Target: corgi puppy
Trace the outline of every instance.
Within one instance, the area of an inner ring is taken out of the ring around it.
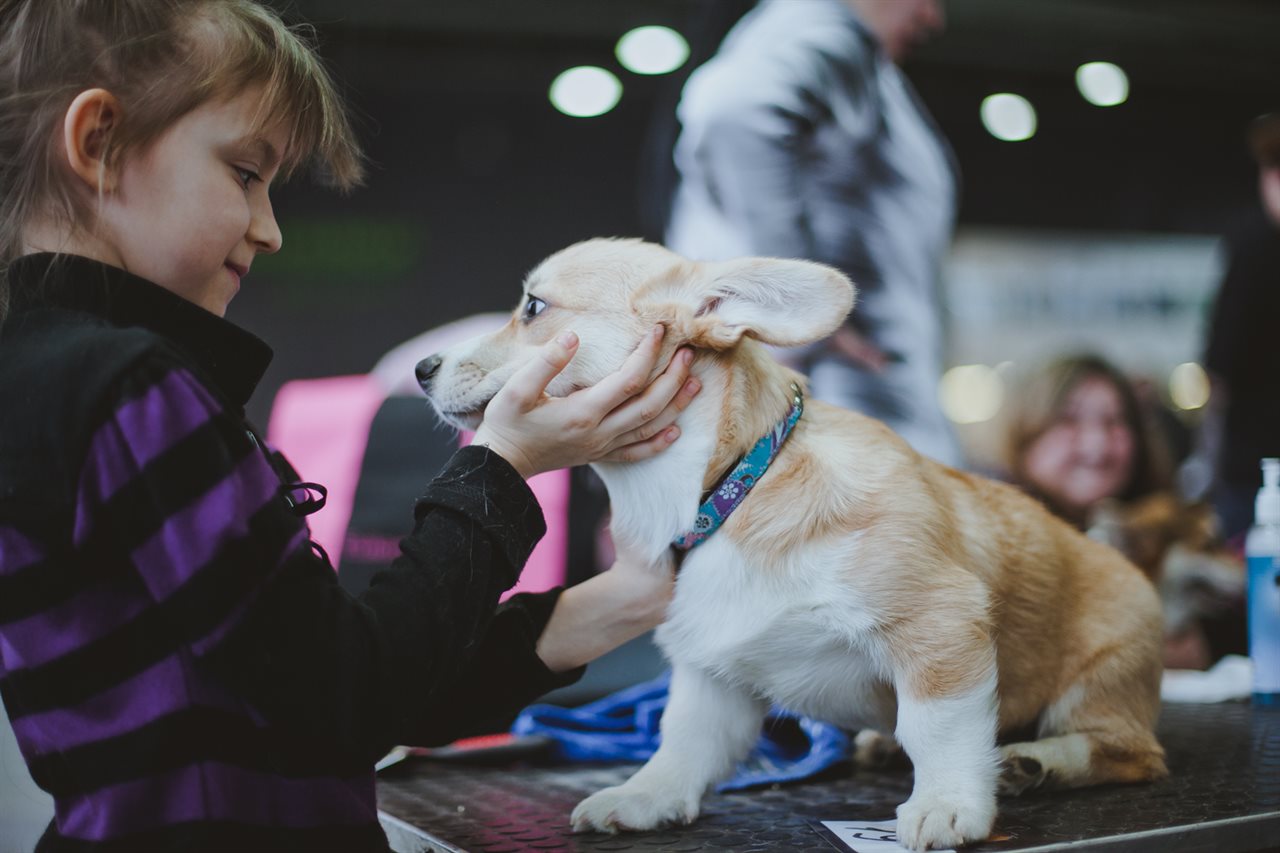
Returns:
[[[493,394],[546,341],[569,329],[581,338],[577,355],[547,389],[555,396],[595,383],[618,368],[651,326],[663,323],[666,359],[682,344],[696,349],[691,369],[704,388],[680,416],[681,438],[661,455],[639,462],[594,465],[610,493],[613,538],[626,550],[669,572],[676,542],[685,548],[673,600],[655,638],[673,667],[658,752],[626,782],[588,796],[570,815],[576,831],[645,830],[696,819],[703,796],[750,752],[771,704],[879,736],[903,748],[914,765],[914,792],[897,810],[899,839],[913,850],[951,847],[988,838],[997,814],[997,792],[1153,780],[1168,772],[1153,730],[1159,709],[1161,610],[1152,583],[1115,550],[1082,535],[1012,487],[943,466],[919,455],[878,420],[803,398],[803,378],[775,361],[765,345],[796,346],[827,337],[853,307],[854,287],[841,272],[815,263],[762,258],[700,264],[640,240],[596,238],[551,255],[527,276],[521,302],[507,326],[434,355],[422,384],[438,412],[460,428],[474,429]],[[1036,739],[997,745],[1001,734],[1031,730]]]

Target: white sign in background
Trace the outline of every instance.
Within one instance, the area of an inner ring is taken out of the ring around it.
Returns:
[[[1102,354],[1130,373],[1164,378],[1176,364],[1200,360],[1208,316],[1223,270],[1219,238],[1209,235],[1115,234],[970,227],[959,230],[943,272],[944,296],[948,308],[949,364],[997,364],[1008,361],[1026,369],[1062,355],[1090,352]]]

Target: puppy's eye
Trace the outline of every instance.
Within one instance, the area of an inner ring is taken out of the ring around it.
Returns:
[[[546,309],[547,305],[544,301],[536,297],[529,297],[524,310],[523,320],[528,321],[532,320]]]

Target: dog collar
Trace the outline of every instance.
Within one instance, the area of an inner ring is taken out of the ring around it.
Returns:
[[[709,538],[738,506],[768,468],[803,413],[803,397],[800,387],[793,381],[791,388],[793,395],[791,407],[786,417],[752,447],[700,506],[693,530],[674,539],[671,544],[679,552],[689,551]]]

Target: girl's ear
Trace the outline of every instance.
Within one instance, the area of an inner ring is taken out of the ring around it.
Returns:
[[[95,88],[78,93],[64,115],[63,139],[65,153],[70,169],[95,192],[109,192],[114,189],[116,177],[107,162],[110,138],[121,118],[121,107],[117,98],[105,89]]]
[[[813,262],[767,258],[748,258],[740,260],[701,264],[684,296],[695,298],[692,343],[724,350],[737,344],[744,334],[767,343],[782,346],[794,346],[818,340],[834,332],[843,322],[853,306],[855,289],[848,277],[834,268]]]

